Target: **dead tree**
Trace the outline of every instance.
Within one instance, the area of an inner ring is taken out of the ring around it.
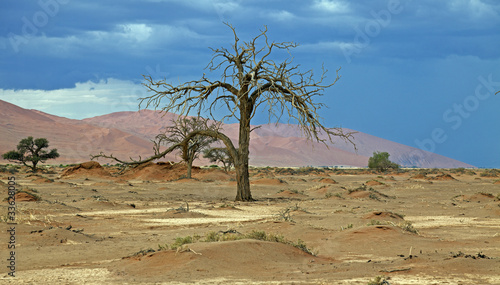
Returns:
[[[176,120],[172,120],[173,125],[165,128],[165,132],[156,136],[154,142],[154,150],[156,155],[161,153],[160,148],[162,144],[167,146],[174,145],[178,145],[177,149],[180,149],[182,158],[187,163],[187,178],[191,179],[192,166],[193,162],[205,148],[206,148],[216,141],[212,137],[200,136],[195,137],[187,141],[187,148],[185,149],[180,146],[181,144],[189,133],[199,130],[217,130],[221,127],[219,123],[211,123],[206,119],[195,117],[188,118],[184,117]]]
[[[248,42],[240,42],[233,25],[225,24],[233,31],[234,43],[230,48],[211,49],[215,53],[207,67],[210,72],[220,71],[220,80],[215,80],[204,75],[199,79],[175,86],[163,80],[156,81],[150,76],[144,75],[145,81],[144,85],[153,95],[141,98],[141,105],[145,103],[146,107],[160,108],[164,111],[185,115],[196,113],[200,116],[208,113],[215,121],[214,112],[220,107],[226,107],[228,113],[220,119],[235,118],[239,121],[239,132],[238,149],[227,136],[216,130],[200,130],[189,133],[185,141],[200,135],[207,136],[221,140],[232,157],[236,171],[237,187],[236,201],[252,201],[249,179],[249,163],[250,123],[260,106],[267,108],[270,122],[275,119],[278,123],[282,117],[297,122],[308,139],[326,143],[332,141],[333,136],[338,136],[352,143],[352,133],[344,133],[341,128],[328,128],[323,125],[318,113],[323,104],[315,102],[316,96],[321,96],[324,89],[332,86],[339,80],[338,69],[333,82],[323,83],[327,71],[323,68],[319,78],[315,79],[312,70],[303,73],[299,71],[298,65],[292,65],[292,56],[281,62],[276,62],[270,57],[273,50],[289,52],[298,45],[292,42],[270,42],[267,35],[267,27],[257,36]],[[188,144],[182,143],[185,148]]]

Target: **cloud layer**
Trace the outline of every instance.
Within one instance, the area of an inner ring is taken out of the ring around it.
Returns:
[[[341,125],[414,146],[420,141],[430,138],[436,128],[446,130],[447,140],[436,145],[436,152],[477,165],[500,163],[500,132],[495,124],[499,119],[499,99],[493,96],[479,104],[478,108],[466,118],[460,128],[454,129],[443,117],[444,112],[474,95],[480,77],[491,77],[494,82],[500,82],[500,2],[492,0],[453,0],[447,1],[419,0],[349,1],[345,0],[281,1],[236,1],[226,0],[204,1],[158,0],[88,1],[52,0],[28,1],[6,0],[0,2],[0,98],[19,105],[73,118],[81,118],[116,111],[137,109],[137,99],[145,92],[141,85],[143,73],[177,82],[200,78],[212,55],[210,47],[229,47],[235,37],[222,22],[228,22],[235,26],[241,40],[248,40],[257,35],[267,24],[269,38],[274,41],[293,41],[301,45],[293,51],[294,61],[304,70],[319,70],[323,63],[332,73],[341,66],[342,79],[332,88],[327,89],[322,100],[331,108],[321,114],[329,126]],[[490,134],[481,147],[494,155],[464,152],[464,148],[478,142],[469,135],[479,128]],[[264,118],[256,118],[256,123],[266,122]]]

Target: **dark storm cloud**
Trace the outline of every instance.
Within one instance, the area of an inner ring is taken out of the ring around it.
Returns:
[[[253,38],[267,25],[269,40],[274,41],[294,41],[301,45],[291,53],[302,69],[320,70],[323,63],[330,71],[330,77],[340,66],[342,78],[334,87],[325,91],[324,102],[332,108],[323,115],[333,127],[337,123],[410,145],[429,139],[436,128],[444,129],[447,141],[436,145],[436,151],[472,164],[492,164],[495,160],[500,161],[499,132],[492,132],[481,148],[484,152],[473,157],[460,151],[459,145],[476,143],[467,133],[478,126],[490,130],[498,130],[498,95],[481,101],[469,111],[460,128],[454,129],[450,121],[457,114],[446,112],[472,100],[480,78],[491,76],[494,87],[500,90],[500,69],[500,1],[488,0],[379,0],[316,0],[308,1],[256,0],[252,1],[234,0],[143,0],[105,1],[47,0],[32,1],[4,0],[0,3],[0,98],[27,108],[41,108],[48,112],[76,118],[135,108],[137,98],[145,93],[140,84],[143,73],[175,83],[200,78],[213,53],[208,47],[230,47],[234,38],[230,29],[222,23],[229,22],[237,29],[239,38],[243,41]],[[278,59],[286,55],[275,53]],[[387,110],[380,114],[373,110]]]

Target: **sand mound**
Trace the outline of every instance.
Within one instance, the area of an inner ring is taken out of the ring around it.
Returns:
[[[183,275],[195,281],[200,277],[217,276],[236,276],[240,278],[256,277],[254,275],[267,276],[280,273],[279,265],[283,264],[282,270],[288,270],[291,264],[302,264],[306,265],[312,262],[321,262],[322,258],[317,258],[289,245],[278,243],[253,240],[241,240],[213,243],[206,243],[202,242],[185,245],[183,250],[179,252],[170,250],[157,252],[143,256],[126,258],[111,264],[110,269],[116,272],[125,272],[132,276],[158,276]],[[269,271],[271,267],[275,269]]]
[[[395,214],[391,212],[378,211],[374,211],[374,212],[368,214],[363,217],[364,219],[375,220],[382,220],[386,221],[387,220],[392,220],[401,221],[405,219],[402,216]]]
[[[320,183],[331,184],[336,184],[338,183],[334,180],[330,178],[323,178],[319,180]]]
[[[444,181],[457,180],[454,177],[449,174],[443,174],[445,173],[441,174],[440,174],[433,178],[431,179],[434,180],[439,180]]]
[[[374,226],[369,226],[345,230],[331,237],[339,244],[349,244],[350,251],[367,256],[379,255],[386,256],[395,256],[398,254],[408,254],[410,245],[421,244],[425,239],[417,235],[405,232],[400,227],[385,225],[378,225]],[[341,259],[346,258],[345,256],[339,255]]]
[[[373,186],[384,185],[384,184],[376,180],[370,180],[365,183],[368,186]]]
[[[469,195],[461,195],[456,198],[456,200],[466,202],[479,202],[477,203],[485,202],[489,202],[498,200],[494,195],[487,193],[475,193],[477,194]]]
[[[39,200],[40,199],[31,194],[24,192],[19,192],[15,194],[15,198],[16,202],[31,202]]]
[[[154,163],[149,163],[143,164],[134,168],[128,169],[122,176],[122,178],[127,179],[155,180],[170,181],[176,180],[187,174],[187,166],[182,163],[178,163],[162,162]],[[196,167],[193,167],[193,172],[194,172],[200,169]]]
[[[89,161],[84,163],[64,169],[60,177],[111,177],[111,174],[101,166],[98,162],[94,161]]]
[[[56,246],[64,244],[79,244],[92,242],[97,240],[97,238],[92,237],[83,233],[83,229],[76,229],[69,226],[66,228],[52,228],[40,230],[32,231],[30,235],[27,239],[35,243],[40,246]]]
[[[370,192],[369,191],[359,190],[357,191],[353,191],[347,195],[353,198],[366,198],[370,196]]]
[[[234,178],[234,175],[231,175],[219,169],[204,169],[197,173],[192,176],[202,181],[228,181],[232,178]]]
[[[385,225],[378,225],[376,226],[371,226],[363,227],[356,229],[353,230],[346,235],[349,236],[365,236],[367,237],[371,235],[390,235],[399,233],[401,231],[397,227]]]
[[[93,183],[92,186],[96,186],[101,187],[101,186],[106,187],[113,186],[113,184],[112,183],[104,182],[95,182],[97,183]]]
[[[37,177],[32,180],[33,183],[38,184],[44,184],[53,183],[54,181],[50,179],[43,177]]]
[[[324,195],[329,192],[330,187],[326,185],[321,185],[321,186],[313,188],[313,190],[309,192],[312,193],[323,196]]]
[[[176,183],[196,183],[201,181],[194,179],[182,178],[178,180],[175,180]]]
[[[253,177],[258,178],[262,178],[275,177],[275,174],[273,173],[260,172],[262,173],[258,173],[254,175],[253,176]]]
[[[251,184],[256,185],[278,185],[286,183],[282,180],[275,178],[262,178],[257,180],[251,181],[250,185]]]
[[[427,179],[428,177],[424,174],[417,174],[412,176],[409,178],[416,179]]]
[[[298,192],[287,190],[283,190],[278,193],[272,196],[275,196],[273,197],[290,198],[294,198],[307,196]]]

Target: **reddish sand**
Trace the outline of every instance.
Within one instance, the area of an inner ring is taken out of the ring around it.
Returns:
[[[262,178],[255,180],[251,181],[251,184],[254,185],[260,185],[258,184],[265,185],[281,185],[286,183],[284,181],[274,178]]]
[[[24,192],[17,193],[16,226],[16,279],[9,278],[5,260],[0,268],[0,284],[352,284],[367,284],[377,276],[383,276],[391,284],[500,284],[500,212],[499,187],[493,184],[499,178],[487,178],[477,175],[461,175],[459,179],[435,180],[428,182],[410,180],[417,170],[395,176],[382,187],[366,187],[367,181],[381,179],[378,174],[365,174],[352,169],[339,176],[332,171],[326,172],[337,184],[320,183],[316,175],[284,175],[275,170],[270,170],[276,178],[255,179],[251,189],[256,202],[233,202],[237,189],[226,181],[234,178],[234,173],[227,174],[218,169],[193,169],[194,179],[178,179],[187,173],[185,164],[153,163],[119,174],[120,169],[92,163],[84,163],[67,169],[55,168],[55,174],[41,174],[35,177],[23,170],[14,174],[19,187],[40,197],[38,202]],[[5,187],[10,173],[0,173],[0,187]],[[248,235],[268,237],[267,241],[252,239],[233,239]],[[192,239],[174,251],[172,245],[187,237]],[[9,256],[10,251],[5,245],[0,251],[0,256]],[[0,211],[7,214],[8,206],[4,200],[0,205]],[[208,237],[218,236],[224,241],[206,242]]]
[[[368,186],[374,186],[383,185],[383,183],[382,183],[377,180],[370,180],[365,183]]]

